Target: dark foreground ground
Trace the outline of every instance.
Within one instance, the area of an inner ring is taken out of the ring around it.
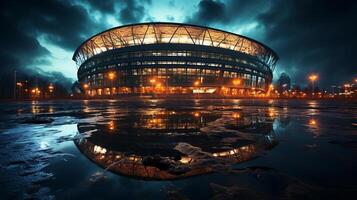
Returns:
[[[322,199],[353,198],[357,193],[357,102],[307,100],[303,101],[293,100],[164,100],[147,99],[143,100],[92,100],[4,103],[0,103],[0,199],[40,198],[45,199]]]

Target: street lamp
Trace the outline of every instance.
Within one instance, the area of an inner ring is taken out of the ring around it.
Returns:
[[[32,94],[34,98],[39,97],[40,97],[41,90],[40,92],[39,88],[33,88],[31,91]]]
[[[51,83],[48,87],[50,93],[52,93],[54,89],[54,87]]]
[[[85,83],[83,86],[83,87],[85,91],[85,95],[89,95],[86,93],[89,91],[87,91],[89,87],[89,84]]]
[[[18,94],[19,94],[18,98],[21,99],[22,87],[23,86],[22,82],[18,82],[17,81],[16,86],[20,87],[19,88]]]
[[[318,76],[315,74],[311,74],[309,77],[310,82],[311,80],[312,88],[312,96],[313,94],[314,86],[314,82],[318,79]]]

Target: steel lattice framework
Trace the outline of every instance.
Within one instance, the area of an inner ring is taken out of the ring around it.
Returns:
[[[272,71],[274,70],[278,57],[276,53],[268,47],[261,43],[252,39],[232,33],[216,29],[201,26],[176,23],[165,23],[159,22],[157,23],[150,23],[134,24],[116,27],[97,34],[81,44],[74,54],[72,59],[76,62],[77,65],[80,65],[88,59],[95,55],[111,50],[125,47],[149,44],[171,43],[180,44],[188,44],[209,46],[229,49],[256,57],[268,65]]]

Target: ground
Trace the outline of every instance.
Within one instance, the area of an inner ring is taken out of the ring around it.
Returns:
[[[295,100],[216,100],[192,99],[180,100],[147,99],[143,100],[89,100],[0,103],[0,179],[2,199],[40,198],[45,199],[81,198],[94,199],[104,198],[153,199],[163,198],[172,199],[266,199],[287,198],[292,199],[341,198],[357,194],[357,170],[357,102],[339,101]]]

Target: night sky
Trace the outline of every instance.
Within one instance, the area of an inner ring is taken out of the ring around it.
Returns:
[[[61,0],[28,0],[20,1],[10,0],[0,2],[1,38],[0,54],[1,64],[0,97],[13,88],[13,71],[17,70],[19,75],[38,76],[70,87],[71,83],[76,80],[77,67],[71,58],[76,48],[85,40],[91,36],[106,29],[124,24],[155,21],[168,22],[182,22],[208,26],[229,31],[253,38],[266,44],[276,51],[280,58],[274,76],[275,81],[281,72],[286,72],[292,77],[292,82],[304,86],[306,82],[308,73],[317,72],[320,76],[319,83],[320,87],[328,87],[333,84],[342,84],[357,77],[357,61],[356,56],[357,38],[357,1],[317,0],[258,0],[254,1],[240,0],[203,0],[199,1],[189,0],[145,0],[141,1],[137,0],[116,1],[112,0]]]

